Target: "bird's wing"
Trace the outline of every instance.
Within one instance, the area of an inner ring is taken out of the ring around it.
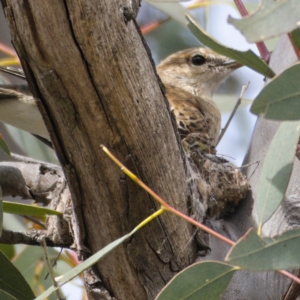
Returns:
[[[168,85],[165,85],[166,89],[166,96],[170,104],[171,109],[174,113],[177,123],[179,132],[182,139],[193,136],[195,137],[203,143],[213,145],[217,140],[219,134],[221,117],[219,110],[214,102],[200,98],[180,88]]]

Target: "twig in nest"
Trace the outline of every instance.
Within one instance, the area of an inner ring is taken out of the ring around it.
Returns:
[[[241,103],[243,97],[250,83],[249,81],[247,84],[242,87],[242,90],[240,95],[230,116],[225,126],[221,131],[221,134],[219,136],[216,146],[217,146],[223,137],[230,123],[238,108]]]
[[[56,266],[57,264],[57,262],[63,250],[63,249],[62,247],[58,255],[55,259],[53,263],[52,262],[52,267]],[[49,274],[48,272],[44,279],[44,280],[48,280],[47,279],[49,275]]]
[[[23,216],[24,218],[40,226],[44,229],[47,229],[47,227],[45,223],[38,219],[30,216],[24,215]]]
[[[50,261],[48,256],[47,247],[45,239],[42,239],[41,243],[42,245],[43,250],[45,259],[48,269],[49,274],[53,285],[54,287],[58,287],[57,282],[55,281],[53,269]],[[59,290],[56,290],[57,299],[62,300],[65,298],[61,296]]]
[[[258,160],[258,161],[244,165],[240,167],[240,169],[256,164],[256,166],[251,174],[248,178],[248,180],[250,180],[252,176],[253,176],[257,169],[260,163],[260,160]]]

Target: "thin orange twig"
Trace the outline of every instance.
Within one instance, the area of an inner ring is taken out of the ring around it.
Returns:
[[[163,206],[166,210],[171,212],[186,220],[194,225],[207,232],[225,242],[230,245],[234,245],[235,243],[231,240],[225,237],[206,226],[198,222],[184,214],[172,207],[153,191],[145,184],[134,174],[121,163],[104,145],[101,145],[102,150],[120,167],[122,171],[147,192]]]
[[[270,57],[270,53],[267,48],[264,42],[257,42],[256,45],[259,51],[260,55],[264,60],[264,61],[268,62]],[[243,0],[234,0],[234,2],[236,6],[242,17],[246,17],[248,14],[248,12],[242,1]]]
[[[1,43],[0,44],[0,51],[8,55],[15,57],[17,57],[17,55],[15,51],[11,48]]]
[[[209,233],[230,245],[234,246],[236,243],[229,239],[221,235],[213,230],[202,224],[196,221],[175,209],[168,204],[160,197],[146,185],[134,174],[121,163],[104,145],[99,145],[102,149],[109,157],[113,161],[119,166],[124,173],[140,186],[146,191],[155,199],[160,203],[165,210],[169,211],[184,219],[203,230]],[[291,279],[300,284],[300,279],[286,271],[282,270],[276,270],[281,274]]]

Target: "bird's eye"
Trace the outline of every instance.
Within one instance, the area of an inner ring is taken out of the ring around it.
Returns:
[[[192,60],[192,64],[196,66],[198,66],[203,65],[206,61],[205,57],[201,56],[203,55],[198,55],[198,54],[194,56],[193,55],[191,62]]]

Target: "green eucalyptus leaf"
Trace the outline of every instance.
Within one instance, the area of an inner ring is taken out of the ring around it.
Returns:
[[[300,31],[298,27],[297,29],[293,30],[291,34],[292,39],[294,44],[298,49],[299,51],[300,49]]]
[[[247,270],[260,272],[263,271],[277,270],[295,268],[300,268],[300,253],[299,249],[300,239],[300,230],[298,229],[285,232],[281,235],[270,238],[260,238],[252,228],[243,236],[229,252],[225,260],[231,264],[235,265]]]
[[[156,300],[181,300],[185,299],[194,300],[218,300],[227,287],[231,280],[236,268],[223,263],[206,261],[204,262],[196,263],[188,267],[176,275],[164,288],[157,297]]]
[[[27,215],[34,216],[43,217],[47,215],[61,215],[62,213],[57,211],[41,207],[30,205],[23,204],[12,202],[7,201],[3,201],[3,211],[6,213],[14,214]]]
[[[18,300],[18,299],[5,292],[0,289],[0,299],[3,300]]]
[[[52,286],[52,282],[50,276],[45,277],[49,271],[46,263],[45,262],[44,253],[42,247],[32,246],[26,246],[20,251],[14,259],[14,265],[20,272],[36,295],[41,293],[41,286],[44,290]],[[58,261],[58,252],[49,246],[47,249],[48,257],[51,262],[56,262],[54,269],[53,267],[54,276],[60,275],[61,267],[61,257]],[[49,296],[47,300],[58,300],[55,294]],[[62,292],[60,289],[60,295]]]
[[[257,115],[263,115],[265,118],[277,120],[299,120],[300,118],[300,63],[298,63],[280,73],[270,81],[255,99],[251,108],[251,112]]]
[[[258,226],[260,231],[263,224],[265,222],[271,217],[279,205],[283,198],[288,185],[293,165],[297,143],[299,138],[300,125],[300,121],[295,121],[293,122],[285,122],[281,123],[271,143],[262,167],[257,192],[255,206],[258,218]]]
[[[12,126],[6,123],[5,127],[8,132],[13,139],[17,146],[18,144],[28,156],[38,160],[45,161],[50,162],[48,163],[58,164],[58,162],[57,157],[53,154],[53,150],[41,141],[28,132],[22,130]]]
[[[85,270],[93,265],[107,254],[136,232],[138,229],[137,227],[129,233],[118,239],[114,241],[90,257],[79,265],[67,272],[57,280],[58,286],[56,287],[52,286],[35,299],[36,300],[42,300],[44,299],[63,285],[71,280]]]
[[[0,277],[0,291],[7,294],[13,298],[25,300],[31,300],[35,297],[31,289],[28,284],[19,271],[6,257],[1,251],[0,254],[0,264],[1,268]],[[3,299],[5,298],[0,298]],[[6,298],[9,299],[11,298]]]
[[[262,0],[258,9],[258,10],[251,15],[239,20],[229,17],[228,22],[235,26],[246,38],[250,42],[257,42],[277,36],[290,32],[299,26],[300,16],[300,9],[299,0]]]
[[[180,23],[180,24],[185,26],[185,14],[188,12],[185,7],[180,4],[181,1],[175,0],[164,0],[160,1],[154,0],[155,1],[147,0],[145,1],[147,2],[157,9],[164,13],[168,16]]]
[[[0,199],[0,238],[2,235],[3,219],[3,201],[1,197]],[[1,191],[1,186],[0,189]]]
[[[3,220],[3,206],[2,193],[2,189],[0,185],[0,237],[2,236]]]
[[[268,67],[268,65],[255,54],[250,50],[244,52],[229,48],[219,43],[207,34],[204,30],[200,28],[194,20],[188,15],[186,15],[188,22],[188,27],[195,36],[199,41],[213,50],[221,54],[231,58],[243,65],[247,66],[257,72],[268,77],[272,77],[276,74]]]
[[[0,250],[9,260],[13,259],[16,253],[15,248],[15,246],[11,244],[0,244]],[[1,300],[1,296],[0,298]]]
[[[0,133],[0,147],[7,155],[11,156],[10,150],[2,135]]]

